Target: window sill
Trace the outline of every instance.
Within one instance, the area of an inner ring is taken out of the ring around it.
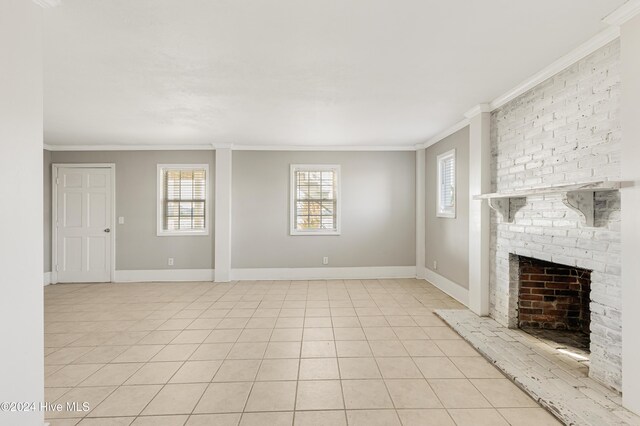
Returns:
[[[157,232],[157,236],[160,237],[175,237],[202,236],[209,236],[209,231],[207,230],[208,231],[198,232],[186,232],[188,231],[182,232]]]
[[[290,236],[337,236],[341,235],[341,231],[301,231],[291,230],[290,232]]]
[[[441,218],[455,219],[456,218],[456,214],[454,213],[438,213],[437,212],[436,217]]]

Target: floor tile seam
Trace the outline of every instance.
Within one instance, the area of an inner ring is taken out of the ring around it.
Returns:
[[[242,418],[247,409],[247,407],[253,391],[255,383],[256,383],[255,378],[256,378],[259,371],[261,369],[264,358],[262,358],[259,364],[255,374],[254,379],[251,383],[251,386],[246,398],[240,419],[240,423],[242,420]]]
[[[396,411],[396,416],[399,420],[399,417],[397,413],[397,408],[390,391],[388,386],[384,378],[376,357],[371,346],[371,344],[367,337],[365,332],[365,341],[366,341],[375,363],[379,374],[384,386],[388,396],[391,401],[393,407]]]
[[[93,411],[103,402],[116,391],[119,386],[115,386],[113,390],[107,394],[103,400],[94,407],[90,409],[91,410],[83,414],[80,418],[83,419],[87,417]],[[71,391],[75,389],[77,389],[77,387],[72,387],[66,392],[53,402],[58,403],[61,399],[62,398]],[[108,387],[106,386],[100,386],[103,387]]]
[[[115,389],[97,405],[94,409],[87,413],[86,413],[85,417],[89,417],[89,414],[99,407],[112,395],[116,392],[122,387],[124,386],[124,381],[122,384],[115,386]],[[162,389],[159,389],[140,412],[139,414],[143,412],[146,407],[157,395],[160,391]],[[130,385],[133,386],[158,386],[156,385]],[[134,371],[125,381],[132,376],[132,375],[136,373]],[[137,372],[139,369],[135,371]]]

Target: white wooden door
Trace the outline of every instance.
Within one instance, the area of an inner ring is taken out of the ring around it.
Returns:
[[[57,262],[56,269],[58,282],[111,282],[111,271],[113,235],[112,228],[112,205],[111,168],[84,168],[74,167],[68,168],[58,167],[56,181],[57,193],[57,221],[55,225],[57,230],[56,251]]]

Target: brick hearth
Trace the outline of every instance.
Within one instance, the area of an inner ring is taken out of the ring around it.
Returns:
[[[435,310],[436,314],[473,346],[515,383],[567,425],[593,426],[612,425],[640,425],[640,418],[622,407],[622,398],[618,393],[601,385],[588,376],[589,369],[581,359],[564,350],[564,345],[551,345],[521,330],[508,328],[488,317],[480,317],[467,310]]]

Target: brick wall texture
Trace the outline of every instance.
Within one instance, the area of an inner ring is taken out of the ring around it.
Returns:
[[[525,257],[519,255],[518,327],[523,328],[532,328],[571,331],[589,333],[590,317],[590,278],[591,272],[588,270]]]
[[[492,173],[492,189],[496,192],[508,191],[562,184],[602,180],[617,180],[620,176],[620,79],[619,66],[620,44],[616,40],[496,110],[491,115]],[[504,325],[517,326],[518,256],[525,256],[591,270],[591,376],[614,389],[621,389],[621,293],[620,270],[620,199],[618,191],[597,193],[595,205],[595,227],[583,226],[580,215],[563,204],[560,194],[531,196],[516,214],[513,223],[506,223],[492,211],[491,240],[491,316]]]

